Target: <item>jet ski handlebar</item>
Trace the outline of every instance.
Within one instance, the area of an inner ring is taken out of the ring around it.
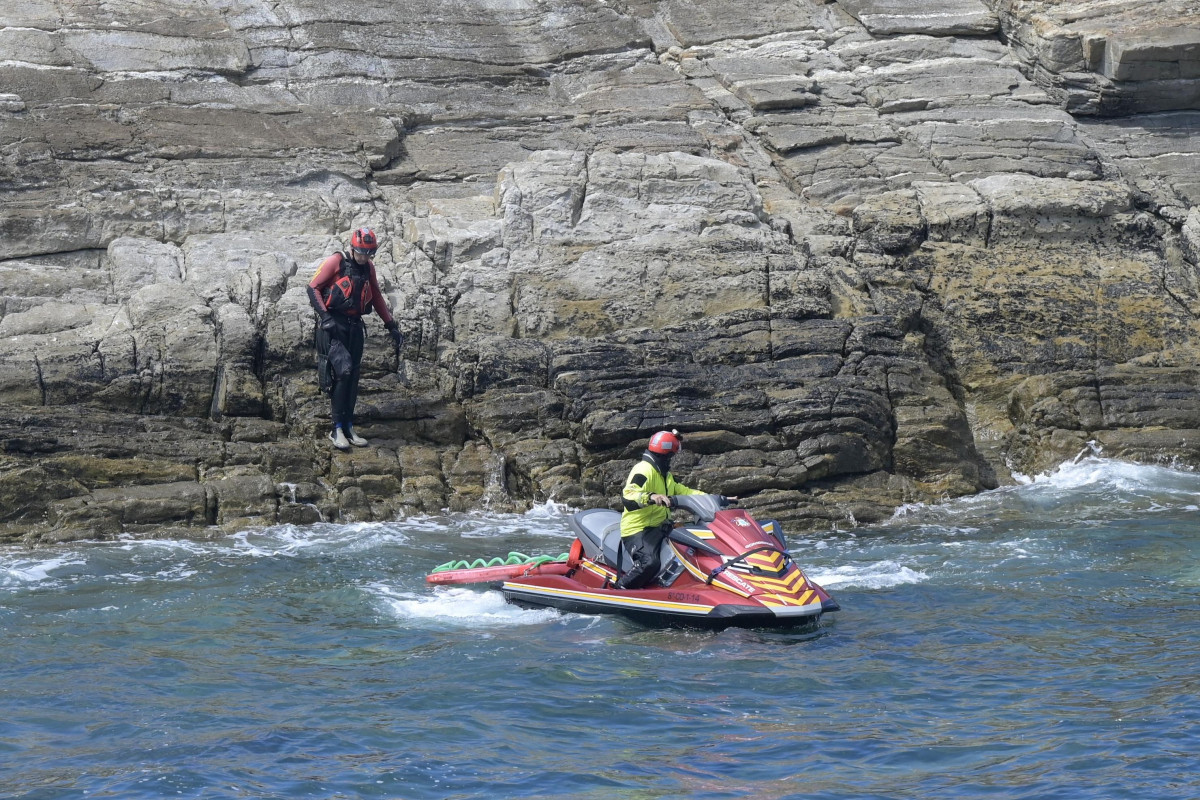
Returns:
[[[696,515],[698,521],[705,523],[712,522],[717,512],[730,504],[729,498],[720,495],[710,494],[698,494],[694,495],[673,495],[669,497],[670,503],[670,508],[677,508],[689,511]]]

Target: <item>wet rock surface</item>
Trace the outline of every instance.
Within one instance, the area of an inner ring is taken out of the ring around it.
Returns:
[[[160,2],[87,4],[18,0],[0,11],[0,540],[230,531],[254,525],[378,519],[450,509],[518,510],[543,501],[612,505],[620,481],[652,431],[673,426],[686,435],[676,474],[691,486],[742,496],[750,509],[802,530],[886,519],[898,505],[966,494],[1047,469],[1087,448],[1139,460],[1200,461],[1200,374],[1195,357],[1200,296],[1200,22],[1193,4],[958,0],[554,2],[531,6],[474,3]],[[371,446],[337,453],[325,439],[329,405],[316,386],[306,284],[319,262],[361,224],[383,235],[376,267],[408,343],[397,355],[376,319],[370,319],[357,426]]]

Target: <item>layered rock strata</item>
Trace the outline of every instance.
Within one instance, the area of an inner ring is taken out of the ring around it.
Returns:
[[[166,2],[83,4],[26,0],[0,10],[0,539],[51,539],[233,530],[252,525],[383,519],[447,509],[522,509],[531,503],[612,504],[617,485],[653,430],[675,426],[686,435],[677,473],[691,485],[744,497],[750,509],[799,529],[825,529],[884,519],[899,505],[976,492],[1089,451],[1147,460],[1200,461],[1197,336],[1200,205],[1200,29],[1190,4],[1075,2],[843,0],[490,3]],[[306,282],[356,225],[371,225],[385,238],[376,265],[408,343],[398,358],[372,319],[358,423],[372,446],[343,455],[323,441],[329,407],[316,388]]]

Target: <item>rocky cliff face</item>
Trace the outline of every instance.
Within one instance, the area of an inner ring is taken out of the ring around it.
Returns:
[[[258,0],[105,2],[14,0],[0,14],[0,538],[57,538],[339,519],[379,519],[446,508],[519,508],[531,502],[607,503],[650,432],[671,425],[686,433],[677,473],[693,486],[744,496],[753,511],[811,529],[880,519],[902,503],[970,493],[1051,466],[1093,444],[1112,456],[1200,463],[1200,284],[1200,12],[1187,0],[1136,3],[1005,0],[547,0],[543,2]],[[373,447],[333,454],[322,437],[329,410],[315,383],[306,281],[355,225],[373,226],[385,239],[376,264],[408,343],[398,361],[372,320],[358,425]]]

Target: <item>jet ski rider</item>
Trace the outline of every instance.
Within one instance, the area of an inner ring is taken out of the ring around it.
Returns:
[[[308,297],[319,318],[315,338],[321,389],[330,394],[333,428],[328,437],[338,450],[349,450],[351,445],[365,447],[369,442],[354,431],[353,424],[365,335],[362,317],[373,310],[378,313],[397,348],[402,347],[404,339],[386,304],[378,282],[372,258],[378,247],[377,235],[369,228],[357,228],[351,235],[349,251],[336,253],[325,258],[307,287]]]
[[[671,458],[683,447],[677,431],[654,433],[641,458],[630,471],[622,492],[621,540],[633,563],[629,571],[619,578],[616,589],[641,589],[657,575],[660,566],[660,547],[672,528],[669,509],[671,495],[703,494],[676,481],[670,471]]]

